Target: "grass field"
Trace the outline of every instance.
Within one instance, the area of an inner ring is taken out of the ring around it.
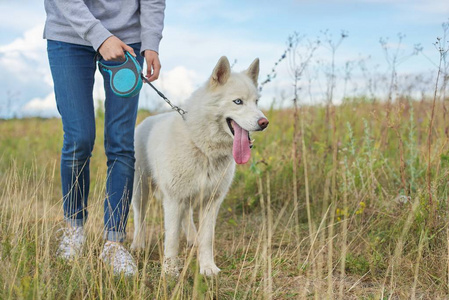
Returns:
[[[399,100],[393,103],[370,103],[355,98],[338,106],[304,106],[297,110],[274,110],[266,112],[271,126],[264,132],[253,135],[255,142],[251,162],[238,168],[233,185],[220,211],[216,233],[216,263],[223,271],[214,279],[199,275],[195,250],[183,248],[184,271],[179,279],[166,278],[161,272],[163,229],[163,217],[160,203],[152,200],[148,221],[148,249],[143,253],[135,253],[139,268],[139,275],[132,278],[115,277],[97,258],[101,250],[102,208],[106,171],[106,160],[102,146],[103,116],[98,113],[96,145],[91,163],[92,182],[89,206],[90,216],[87,225],[88,240],[83,257],[69,265],[55,256],[60,229],[63,225],[59,172],[59,155],[62,142],[62,131],[59,119],[0,120],[0,299],[304,299],[444,299],[449,297],[449,230],[448,226],[449,176],[449,102],[437,101],[433,118],[431,101]],[[128,225],[128,244],[133,230],[132,212]],[[139,122],[149,113],[139,112]]]

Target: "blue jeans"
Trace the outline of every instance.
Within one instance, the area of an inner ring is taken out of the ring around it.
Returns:
[[[83,226],[88,216],[87,208],[90,180],[89,164],[95,140],[95,118],[93,92],[94,76],[96,70],[95,51],[92,47],[56,41],[48,40],[47,45],[48,56],[54,85],[57,107],[62,119],[64,138],[61,159],[61,174],[64,218],[71,226]],[[136,121],[139,95],[129,98],[123,98],[115,95],[110,88],[108,72],[102,72],[106,94],[105,105],[105,116],[104,145],[107,158],[107,165],[108,169],[104,205],[104,220],[105,238],[112,241],[123,242],[126,236],[125,232],[133,188],[134,166],[135,161],[134,152],[134,129]],[[134,48],[136,55],[140,51],[140,43],[129,45]],[[143,57],[138,54],[138,61],[142,65]]]

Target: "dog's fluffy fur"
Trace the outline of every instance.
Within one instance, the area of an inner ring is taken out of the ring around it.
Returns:
[[[215,265],[213,251],[214,228],[219,208],[227,193],[234,175],[235,162],[244,164],[250,157],[242,157],[234,140],[234,130],[241,130],[239,135],[235,133],[242,141],[243,148],[251,144],[242,137],[249,134],[246,132],[263,130],[269,122],[257,107],[258,91],[259,60],[256,59],[247,70],[240,73],[232,73],[228,59],[222,56],[206,84],[194,92],[184,105],[188,112],[184,121],[176,112],[165,113],[147,118],[135,130],[136,174],[135,173],[134,192],[132,199],[135,218],[135,231],[132,249],[141,249],[145,247],[145,224],[144,221],[150,187],[157,198],[161,198],[164,207],[165,245],[164,245],[164,270],[176,274],[181,227],[186,235],[188,245],[198,245],[198,260],[201,274],[216,275],[221,270]],[[200,207],[198,232],[193,221],[193,207]],[[243,156],[249,153],[249,149],[244,150]],[[260,120],[266,121],[266,124],[261,124]]]

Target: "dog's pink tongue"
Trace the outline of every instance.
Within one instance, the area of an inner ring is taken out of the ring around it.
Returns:
[[[233,153],[234,158],[236,163],[239,164],[244,164],[248,162],[250,158],[251,154],[250,147],[250,142],[248,138],[248,131],[245,130],[239,126],[236,122],[232,121],[232,125],[234,130]]]

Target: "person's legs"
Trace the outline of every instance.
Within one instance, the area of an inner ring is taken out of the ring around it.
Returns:
[[[61,158],[61,176],[62,180],[64,217],[69,225],[65,230],[59,250],[66,251],[60,256],[71,259],[80,251],[84,239],[82,227],[87,217],[87,201],[89,190],[89,162],[95,139],[95,119],[92,92],[96,67],[95,52],[92,47],[83,46],[52,41],[48,41],[48,53],[52,74],[54,81],[57,106],[62,118],[64,133],[64,142]],[[134,172],[134,130],[137,113],[138,96],[130,98],[122,98],[113,94],[109,85],[109,74],[102,73],[105,79],[106,100],[105,105],[105,147],[108,160],[108,173],[105,204],[105,235],[108,240],[100,256],[103,261],[111,265],[115,273],[135,274],[137,268],[131,255],[121,244],[112,242],[123,242],[131,197]],[[136,44],[134,48],[138,54],[140,46]],[[143,57],[139,56],[138,60],[142,65]]]
[[[64,219],[72,226],[82,226],[87,219],[87,202],[89,191],[89,162],[95,139],[95,119],[92,93],[94,81],[94,75],[96,67],[94,59],[95,52],[92,47],[85,46],[49,40],[47,46],[48,56],[53,79],[57,106],[62,119],[64,134],[64,139],[61,158],[61,175],[63,198]]]
[[[104,214],[105,238],[110,241],[117,242],[123,242],[126,235],[125,231],[133,189],[134,167],[135,160],[134,155],[134,133],[137,114],[139,95],[132,97],[126,98],[115,95],[112,91],[109,85],[109,73],[102,71],[106,93],[105,108],[105,125],[104,140],[108,169],[106,191],[106,198],[104,204]],[[129,45],[134,48],[138,60],[141,65],[143,64],[143,57],[139,54],[140,44]]]
[[[92,92],[94,82],[95,64],[94,59],[95,51],[90,47],[48,40],[47,49],[50,67],[54,83],[54,88],[57,106],[62,119],[64,134],[64,138],[61,157],[61,175],[64,218],[68,226],[62,228],[63,234],[58,250],[58,255],[65,259],[72,259],[81,253],[84,240],[83,226],[87,217],[87,203],[90,182],[89,173],[89,162],[95,139],[95,124]]]
[[[139,95],[129,98],[125,98],[115,95],[110,88],[109,77],[109,73],[105,72],[100,69],[104,79],[104,85],[106,94],[105,107],[105,124],[104,141],[108,170],[106,188],[106,197],[104,203],[104,234],[107,241],[100,256],[101,259],[112,266],[114,273],[123,273],[126,275],[134,275],[137,271],[137,267],[132,256],[121,244],[127,235],[125,231],[128,217],[130,203],[133,190],[134,166],[134,131],[137,114],[138,99]],[[134,48],[135,53],[139,53],[140,44],[130,45]],[[143,61],[143,57],[138,54],[138,61],[142,65]]]

